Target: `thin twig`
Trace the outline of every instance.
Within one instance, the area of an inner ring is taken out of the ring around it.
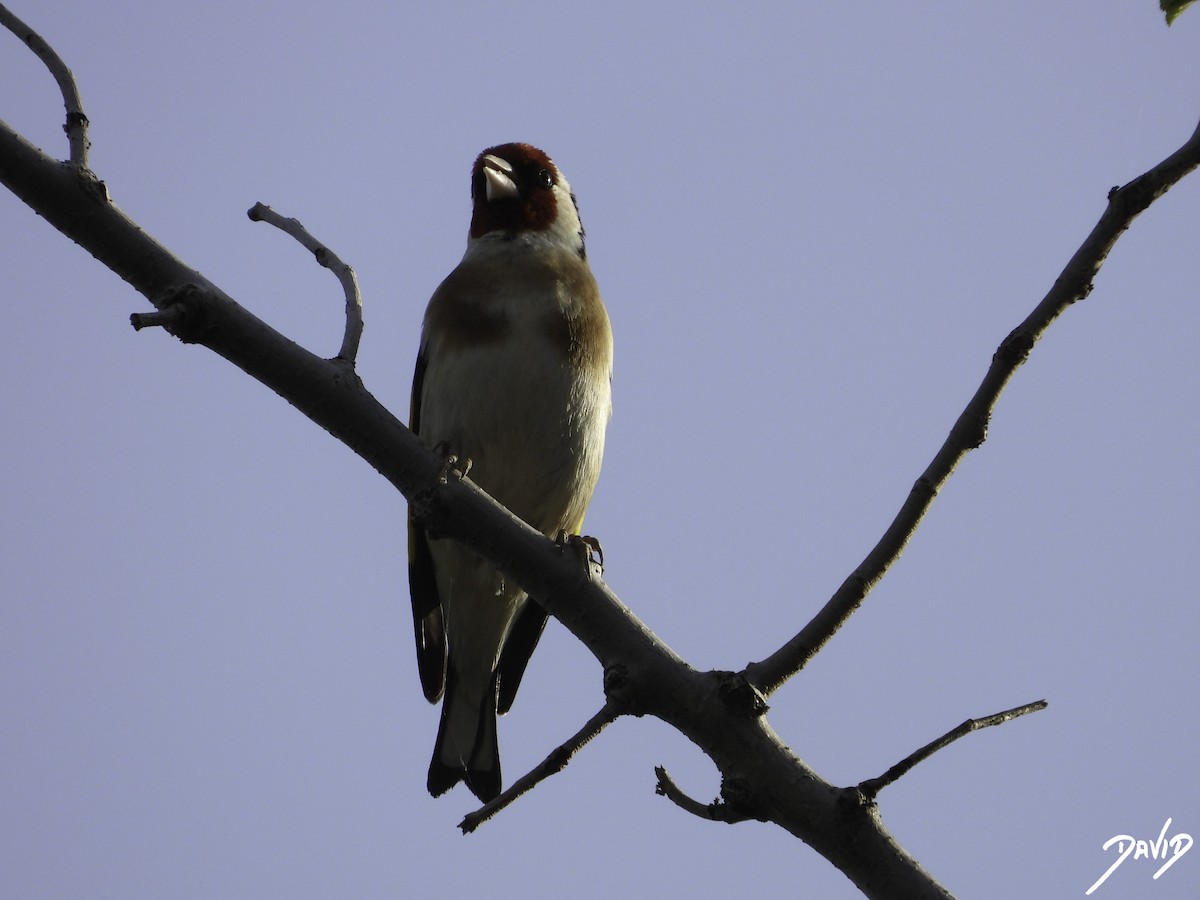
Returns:
[[[1048,327],[1072,304],[1089,296],[1093,280],[1118,238],[1141,212],[1200,163],[1200,125],[1186,143],[1172,155],[1141,176],[1108,194],[1108,208],[1038,306],[1000,345],[983,380],[928,467],[915,482],[901,509],[876,545],[807,625],[769,657],[746,668],[745,677],[768,696],[806,665],[849,618],[900,555],[918,527],[928,509],[963,457],[985,441],[989,419],[1003,389]]]
[[[857,789],[866,797],[873,800],[880,790],[898,780],[919,763],[965,735],[982,728],[1000,724],[1021,716],[1044,709],[1048,706],[1047,700],[1039,700],[1022,706],[977,719],[969,719],[934,741],[920,748],[876,778],[869,779],[859,784]]]
[[[61,92],[66,110],[66,120],[63,128],[69,139],[70,164],[80,169],[87,168],[90,145],[87,134],[89,121],[83,110],[81,100],[73,74],[63,61],[41,36],[0,3],[0,22],[26,44],[46,66],[56,81]]]
[[[595,715],[573,736],[554,750],[535,768],[515,782],[497,797],[476,811],[465,816],[458,826],[464,834],[470,833],[525,793],[547,778],[563,770],[575,754],[621,714],[618,705],[612,702],[606,702],[599,712]]]
[[[342,346],[336,358],[354,365],[363,329],[362,299],[354,270],[323,244],[314,238],[297,219],[281,216],[265,204],[257,203],[247,213],[252,221],[264,221],[278,228],[291,236],[313,253],[319,264],[331,270],[338,279],[344,290],[346,309],[346,323]]]
[[[683,810],[705,820],[734,824],[752,819],[753,816],[736,812],[728,805],[720,800],[715,800],[711,803],[705,804],[690,797],[675,784],[664,767],[656,765],[655,772],[658,779],[655,790],[656,794],[667,797]]]

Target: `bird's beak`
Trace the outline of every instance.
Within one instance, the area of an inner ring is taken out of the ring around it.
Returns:
[[[501,199],[519,197],[519,191],[511,176],[512,167],[506,160],[490,154],[483,157],[482,163],[486,189],[486,199],[489,203]]]

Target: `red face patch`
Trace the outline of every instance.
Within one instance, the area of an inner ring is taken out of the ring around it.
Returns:
[[[473,207],[470,235],[473,239],[495,231],[515,233],[525,231],[544,231],[553,224],[557,215],[557,199],[552,189],[559,177],[556,166],[544,152],[528,144],[520,143],[507,143],[490,148],[482,152],[474,164],[471,184]],[[517,195],[488,201],[484,169],[484,159],[487,155],[501,158],[513,168],[509,175],[517,190]]]

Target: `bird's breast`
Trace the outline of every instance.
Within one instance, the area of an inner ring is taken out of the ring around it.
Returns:
[[[572,294],[560,280],[533,290],[515,291],[510,284],[458,296],[436,293],[426,320],[425,351],[427,360],[422,393],[420,436],[429,447],[444,444],[472,461],[470,477],[509,509],[545,533],[578,526],[598,477],[610,407],[611,335],[602,303]]]

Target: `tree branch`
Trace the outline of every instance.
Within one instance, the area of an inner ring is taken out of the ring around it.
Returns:
[[[87,168],[90,145],[87,134],[89,122],[83,110],[82,103],[74,77],[70,70],[54,50],[32,29],[2,4],[0,4],[0,23],[25,43],[46,66],[54,78],[62,95],[66,112],[66,119],[63,128],[69,139],[69,163],[80,169]]]
[[[666,797],[685,811],[705,820],[734,824],[752,819],[753,816],[737,812],[729,805],[718,799],[707,805],[690,797],[676,785],[665,768],[658,765],[655,769],[657,780],[655,793]]]
[[[265,221],[295,238],[300,244],[313,253],[318,263],[332,271],[338,279],[343,288],[346,308],[346,322],[342,345],[336,358],[354,366],[363,329],[362,304],[360,291],[354,270],[323,244],[314,238],[296,218],[284,218],[268,206],[259,202],[246,213],[252,221]]]
[[[984,444],[991,414],[1003,390],[1049,326],[1072,304],[1087,297],[1093,286],[1093,279],[1119,237],[1149,205],[1200,164],[1200,125],[1178,151],[1144,174],[1109,193],[1107,209],[1036,309],[1000,343],[983,381],[951,429],[947,439],[912,488],[903,505],[883,536],[823,607],[802,630],[767,658],[744,669],[746,678],[768,696],[801,670],[844,624],[904,550],[936,497],[966,453]]]
[[[978,719],[968,719],[955,728],[911,754],[878,777],[861,782],[858,787],[865,797],[871,800],[875,799],[880,790],[901,778],[919,763],[965,735],[982,728],[1001,724],[1021,716],[1047,708],[1048,704],[1044,699]]]
[[[170,328],[184,320],[186,316],[186,309],[181,305],[173,305],[151,313],[134,313],[130,315],[130,322],[134,329],[140,332],[143,328],[156,326]]]
[[[464,834],[472,833],[482,824],[547,778],[562,771],[578,751],[621,715],[620,706],[608,700],[603,707],[573,736],[550,753],[539,765],[516,781],[495,798],[476,811],[465,816],[458,826]]]

